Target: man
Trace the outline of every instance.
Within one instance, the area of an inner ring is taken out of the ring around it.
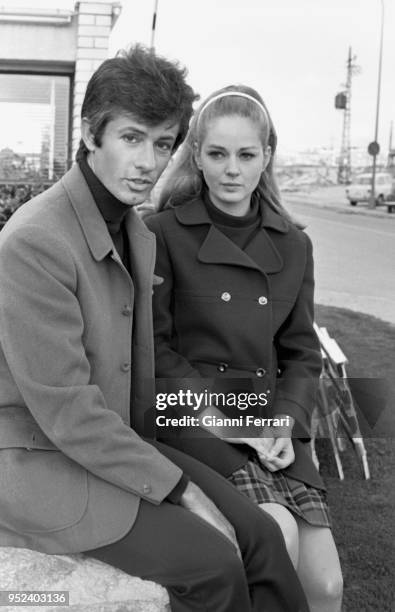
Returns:
[[[153,403],[153,346],[151,303],[155,257],[154,238],[132,209],[146,200],[173,153],[185,136],[195,96],[180,68],[138,46],[102,64],[89,81],[82,109],[82,140],[77,163],[58,183],[17,211],[0,235],[0,545],[26,547],[49,553],[84,552],[135,575],[158,582],[167,587],[173,612],[200,610],[224,612],[307,610],[305,599],[275,523],[233,489],[231,485],[199,463],[152,440],[143,440],[145,415]]]

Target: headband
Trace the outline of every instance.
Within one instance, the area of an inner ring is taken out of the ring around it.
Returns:
[[[200,111],[198,121],[199,121],[202,114],[210,104],[214,102],[219,99],[230,96],[237,96],[245,98],[250,100],[256,104],[262,111],[266,121],[269,125],[269,119],[268,114],[265,108],[262,103],[261,103],[255,98],[247,93],[235,91],[226,91],[215,96],[208,100],[203,106]]]

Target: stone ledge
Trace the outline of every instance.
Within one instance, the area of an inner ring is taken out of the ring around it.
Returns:
[[[44,612],[48,611],[59,612],[170,612],[169,601],[167,591],[158,584],[130,576],[119,570],[101,562],[83,555],[49,555],[22,548],[0,548],[0,590],[65,591],[69,591],[69,606],[12,606],[0,607],[3,612]]]

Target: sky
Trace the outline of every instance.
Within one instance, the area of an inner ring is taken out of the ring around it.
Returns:
[[[379,127],[379,142],[384,153],[388,148],[391,121],[395,119],[395,0],[158,0],[155,46],[157,52],[171,59],[177,59],[188,68],[190,85],[204,97],[216,89],[232,83],[243,83],[256,88],[265,100],[274,121],[279,136],[279,151],[284,153],[322,146],[339,150],[341,141],[343,113],[334,107],[334,97],[345,86],[348,51],[350,45],[360,71],[352,78],[351,131],[352,146],[365,147],[374,139],[376,110],[381,14],[382,2],[385,13]],[[150,45],[152,18],[155,0],[121,0],[122,12],[111,34],[109,54],[114,55],[117,50],[135,41]],[[0,0],[3,6],[28,6],[72,9],[75,3],[71,0]]]

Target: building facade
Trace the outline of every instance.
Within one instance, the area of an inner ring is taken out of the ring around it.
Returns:
[[[0,184],[29,183],[50,183],[60,177],[71,164],[78,146],[80,135],[80,113],[87,82],[94,71],[108,56],[108,46],[110,33],[121,11],[121,3],[108,0],[86,0],[76,3],[73,11],[0,8]]]

